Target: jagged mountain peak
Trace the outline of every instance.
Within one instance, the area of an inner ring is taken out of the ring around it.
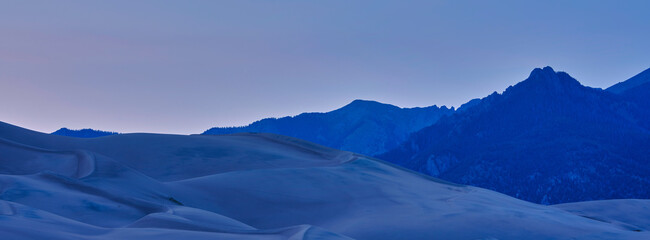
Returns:
[[[538,68],[534,69],[531,73],[529,77],[521,83],[525,83],[536,84],[539,88],[542,85],[546,86],[550,86],[558,88],[561,88],[569,86],[580,86],[581,84],[575,79],[565,72],[560,71],[556,71],[552,68],[548,66],[542,69]]]
[[[477,109],[488,110],[491,105],[501,102],[507,105],[514,102],[529,101],[541,102],[545,104],[555,104],[565,101],[572,101],[565,97],[573,98],[582,96],[587,92],[593,92],[565,72],[560,71],[556,71],[550,66],[533,69],[528,77],[524,80],[512,86],[510,86],[502,93],[495,92],[481,99],[473,99],[459,108],[459,112],[464,112],[470,109]]]
[[[533,69],[533,70],[529,76],[529,78],[540,76],[543,76],[547,78],[552,77],[557,74],[556,73],[555,70],[551,67],[549,66],[547,66],[543,68],[537,68]]]
[[[534,94],[541,94],[545,95],[550,94],[555,95],[561,93],[561,94],[572,92],[578,88],[585,88],[575,79],[565,72],[557,71],[548,66],[543,68],[536,68],[532,71],[527,79],[508,88],[504,93],[504,95],[513,94],[523,94],[527,95]]]

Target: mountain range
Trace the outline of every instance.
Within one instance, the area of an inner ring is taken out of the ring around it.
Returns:
[[[569,75],[547,67],[542,69],[535,69],[526,80],[508,88],[501,94],[496,93],[484,98],[465,110],[441,119],[436,123],[415,133],[397,148],[383,154],[378,157],[414,170],[454,182],[492,189],[525,200],[547,204],[602,199],[631,198],[650,198],[650,132],[647,124],[648,108],[644,107],[650,94],[643,85],[632,85],[623,91],[607,91],[583,86]]]
[[[373,101],[361,100],[356,100],[341,108],[327,113],[304,113],[293,117],[273,118],[264,119],[242,127],[212,128],[202,133],[206,135],[214,135],[244,132],[263,132],[279,134],[303,139],[334,148],[369,155],[376,155],[396,147],[402,142],[406,140],[410,134],[434,123],[440,118],[451,114],[456,111],[452,108],[433,106],[421,108],[402,108]]]
[[[214,135],[250,132],[274,133],[303,139],[334,148],[377,157],[419,172],[454,182],[482,187],[532,202],[548,204],[604,199],[629,198],[650,198],[650,169],[648,165],[650,150],[650,69],[605,90],[583,86],[568,74],[548,67],[533,70],[527,79],[506,89],[502,94],[496,92],[484,98],[471,100],[457,109],[444,107],[404,108],[367,100],[357,100],[339,109],[324,113],[305,113],[292,117],[264,119],[242,127],[214,128],[205,131],[203,135]]]

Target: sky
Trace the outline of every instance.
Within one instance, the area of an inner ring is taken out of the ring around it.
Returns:
[[[525,79],[534,68],[548,66],[568,73],[586,86],[605,88],[630,77],[650,67],[650,1],[283,1],[115,1],[16,1],[0,0],[0,121],[44,132],[51,132],[61,127],[77,129],[92,128],[118,132],[199,133],[211,127],[244,125],[262,118],[289,116],[305,112],[325,112],[341,107],[355,99],[374,100],[403,107],[442,105],[457,107],[471,99],[487,96]]]

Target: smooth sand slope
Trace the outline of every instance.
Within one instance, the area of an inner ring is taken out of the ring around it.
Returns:
[[[625,200],[578,203],[554,206],[543,206],[522,201],[492,191],[449,183],[419,174],[361,155],[331,149],[293,138],[269,134],[245,134],[214,136],[190,136],[147,134],[124,134],[91,139],[82,139],[42,134],[0,122],[0,239],[282,239],[648,239],[649,200]]]

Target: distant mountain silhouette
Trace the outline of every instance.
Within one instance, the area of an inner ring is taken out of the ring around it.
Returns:
[[[640,116],[634,116],[639,120],[639,124],[647,129],[650,129],[650,69],[649,69],[633,77],[626,81],[617,84],[607,89],[607,91],[618,92],[618,94],[627,100],[637,105],[641,109],[645,109],[648,111],[642,111]]]
[[[327,113],[304,113],[294,117],[272,118],[264,119],[243,127],[215,128],[207,130],[202,134],[226,134],[244,132],[265,132],[285,135],[307,140],[330,147],[370,155],[375,155],[384,152],[397,146],[408,137],[410,133],[417,131],[436,122],[440,117],[451,114],[455,111],[444,106],[440,107],[434,106],[419,108],[402,108],[373,101],[356,100],[341,108]]]
[[[438,122],[415,133],[398,147],[378,157],[445,180],[492,189],[525,200],[547,204],[602,199],[627,198],[650,198],[650,135],[649,112],[650,84],[636,84],[621,83],[611,91],[585,87],[566,73],[556,72],[550,67],[533,70],[528,79],[510,87],[501,94],[494,93],[480,100],[474,100],[453,115],[441,118]]]
[[[650,68],[642,72],[625,81],[621,82],[618,83],[606,89],[608,91],[618,94],[620,94],[628,90],[645,84],[650,83]]]
[[[84,138],[94,138],[118,134],[120,134],[116,132],[100,131],[102,130],[87,129],[73,130],[66,128],[62,128],[50,134],[56,135],[73,137]]]

